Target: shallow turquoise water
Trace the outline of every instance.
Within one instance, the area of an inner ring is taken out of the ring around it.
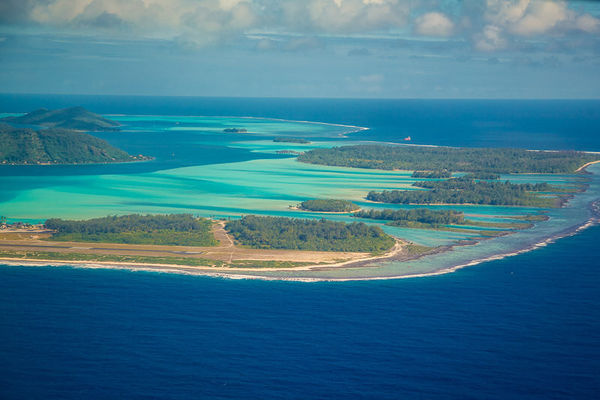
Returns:
[[[251,118],[151,116],[116,116],[124,125],[124,131],[106,137],[133,147],[147,138],[146,151],[159,150],[166,154],[147,164],[148,169],[138,173],[115,172],[114,165],[98,166],[80,176],[80,170],[91,166],[65,166],[48,168],[43,178],[23,167],[4,171],[0,176],[0,215],[6,215],[11,220],[42,221],[49,217],[84,218],[118,214],[186,212],[208,217],[235,217],[248,213],[308,218],[322,218],[324,214],[293,211],[289,207],[309,198],[341,198],[354,201],[362,207],[387,208],[418,208],[418,206],[382,205],[364,201],[369,190],[414,189],[410,171],[384,171],[311,165],[297,162],[293,157],[278,155],[277,150],[303,151],[310,148],[358,143],[352,139],[331,140],[352,128],[346,126]],[[263,272],[260,276],[271,277],[338,279],[425,273],[500,254],[510,253],[533,245],[584,223],[591,217],[587,205],[600,196],[597,173],[588,191],[578,195],[565,208],[548,210],[551,220],[538,223],[533,228],[505,237],[487,240],[476,245],[462,246],[450,252],[409,262],[384,264],[378,268],[275,272]],[[393,235],[427,246],[449,245],[476,238],[476,233],[446,232],[383,226],[384,230]],[[535,207],[459,206],[431,206],[435,209],[452,209],[465,212],[474,220],[507,222],[512,220],[501,218],[543,212]],[[581,184],[582,176],[531,174],[501,178],[521,183],[547,182],[567,186]],[[213,153],[216,148],[224,154],[242,149],[257,158],[236,162],[222,162]],[[189,153],[185,162],[179,162],[176,154],[170,163],[160,164],[169,156],[169,146],[183,143]],[[312,144],[275,143],[272,137],[292,135],[299,137],[311,137]],[[221,132],[226,127],[245,127],[250,133],[230,134]],[[325,215],[330,219],[348,222],[355,221],[350,215]],[[592,166],[590,171],[598,171],[600,167]],[[202,165],[193,165],[195,157]],[[167,145],[162,135],[168,135]]]

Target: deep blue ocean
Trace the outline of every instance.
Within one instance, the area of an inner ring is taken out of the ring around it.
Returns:
[[[435,277],[365,282],[308,283],[221,279],[153,273],[68,268],[0,266],[0,399],[118,399],[179,399],[591,399],[600,392],[600,227],[596,226],[532,252],[459,270],[454,273]],[[358,139],[396,141],[409,134],[415,143],[466,146],[493,146],[555,149],[562,148],[600,151],[600,101],[477,101],[261,99],[234,99],[0,95],[0,112],[29,111],[34,108],[80,105],[100,113],[260,116],[369,126],[371,130],[355,134]]]

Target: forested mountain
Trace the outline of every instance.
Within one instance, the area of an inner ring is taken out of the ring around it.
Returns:
[[[86,110],[82,107],[72,107],[58,110],[39,109],[22,116],[14,117],[7,117],[2,119],[3,122],[30,125],[36,125],[46,127],[61,128],[85,131],[110,131],[119,130],[120,123],[105,118],[99,115]]]
[[[147,158],[142,156],[132,156],[103,140],[82,132],[51,128],[49,129],[36,130],[25,128],[14,128],[4,124],[0,124],[0,163],[5,164],[65,164],[121,162],[142,160]]]

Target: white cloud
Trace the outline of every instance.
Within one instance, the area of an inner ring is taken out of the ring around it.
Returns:
[[[445,14],[438,12],[430,12],[418,17],[415,21],[415,32],[421,35],[445,37],[452,35],[454,28],[454,24]]]
[[[494,25],[487,25],[480,34],[475,35],[474,39],[475,48],[482,51],[491,51],[505,48],[507,45],[506,39],[502,36],[502,32],[500,28]]]
[[[593,33],[600,31],[600,20],[588,14],[579,14],[574,10],[570,8],[568,2],[561,0],[487,0],[483,19],[485,23],[479,33],[474,34],[474,45],[478,50],[489,51],[510,47],[511,42],[524,38],[534,37],[547,34],[558,36],[563,35],[570,31],[578,31]]]
[[[58,25],[69,22],[84,12],[85,9],[93,0],[56,0],[46,3],[42,3],[34,6],[30,13],[30,17],[33,21],[41,23],[57,24]]]
[[[520,35],[527,36],[542,34],[556,27],[560,23],[568,19],[573,12],[567,9],[566,3],[562,2],[546,1],[543,0],[530,2],[527,12],[519,19],[508,27],[512,32]]]
[[[239,35],[249,30],[273,30],[288,33],[310,34],[380,32],[405,26],[408,21],[412,4],[402,0],[288,0],[284,1],[268,0],[65,0],[32,0],[28,13],[30,21],[57,29],[110,29],[109,25],[98,22],[111,20],[113,26],[127,26],[131,33],[151,37],[174,38],[185,37],[185,42],[209,43]]]
[[[596,33],[600,32],[600,19],[592,16],[588,14],[585,14],[576,18],[575,24],[576,28],[582,31],[590,33]]]
[[[270,32],[303,35],[310,37],[333,34],[396,34],[412,24],[414,35],[445,37],[459,34],[474,38],[475,48],[488,50],[507,47],[515,40],[547,34],[564,35],[571,31],[593,34],[600,32],[600,19],[584,13],[564,0],[474,0],[459,2],[460,6],[445,9],[445,14],[431,9],[445,3],[437,0],[203,0],[28,0],[26,5],[12,11],[26,14],[29,20],[40,26],[57,30],[70,29],[90,33],[100,30],[117,34],[121,31],[144,37],[176,38],[186,43],[207,44],[238,38],[248,32]],[[10,10],[3,9],[7,15],[12,15]]]
[[[324,32],[343,33],[349,32],[380,31],[403,26],[407,23],[411,7],[409,2],[397,0],[298,0],[294,1],[284,1],[279,3],[281,10],[281,18],[279,22],[287,28]]]

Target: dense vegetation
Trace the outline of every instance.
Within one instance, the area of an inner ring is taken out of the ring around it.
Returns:
[[[36,110],[25,115],[16,117],[9,117],[3,118],[4,121],[13,123],[44,126],[48,127],[70,129],[88,131],[110,131],[119,130],[120,123],[105,118],[97,114],[88,111],[81,107],[72,107],[67,109],[49,110],[44,108]]]
[[[516,149],[464,148],[408,146],[370,145],[358,145],[319,149],[313,149],[300,155],[297,160],[304,162],[325,165],[393,170],[442,170],[446,169],[450,171],[502,173],[573,173],[579,167],[588,162],[600,159],[598,155],[572,151],[547,152]]]
[[[382,252],[394,246],[394,239],[383,232],[381,228],[360,223],[347,224],[325,220],[313,220],[293,219],[282,217],[263,217],[249,215],[237,220],[228,222],[226,228],[240,244],[263,249],[291,249],[323,251]]]
[[[507,182],[496,182],[478,181],[462,177],[464,178],[455,178],[443,181],[426,181],[416,182],[412,185],[431,190],[400,191],[396,190],[379,192],[370,191],[366,199],[377,202],[407,204],[431,204],[438,203],[461,204],[509,205],[527,206],[550,207],[554,206],[555,201],[551,198],[540,197],[530,192],[551,191],[553,187],[545,183],[537,184],[514,184]]]
[[[307,144],[312,143],[308,140],[300,138],[286,137],[278,137],[274,139],[273,138],[273,142],[283,142],[288,143]]]
[[[547,183],[525,184],[513,184],[507,181],[503,182],[480,182],[470,178],[468,175],[463,177],[437,181],[420,181],[413,183],[413,186],[431,189],[445,189],[468,190],[472,190],[475,188],[489,188],[493,190],[497,188],[504,188],[509,187],[514,190],[524,191],[545,192],[553,191],[555,188]]]
[[[452,173],[446,169],[442,170],[436,171],[417,171],[413,172],[411,176],[414,178],[434,178],[432,179],[438,178],[436,179],[443,178],[450,178],[452,175]]]
[[[471,179],[486,180],[496,180],[500,178],[500,175],[495,173],[487,172],[475,172],[464,175],[463,178]]]
[[[326,199],[315,199],[313,200],[308,200],[300,203],[299,208],[305,210],[311,211],[326,212],[351,212],[359,209],[359,206],[351,202],[346,200]]]
[[[211,246],[216,244],[211,228],[210,220],[194,217],[190,214],[150,215],[133,214],[122,216],[112,216],[80,221],[74,220],[48,219],[45,224],[46,229],[56,230],[51,240],[140,244],[195,246]]]
[[[435,171],[415,171],[412,173],[412,177],[417,178],[450,178],[452,174],[451,173],[450,171],[446,170],[439,170]]]
[[[448,227],[448,225],[459,225],[474,227],[484,227],[502,229],[524,229],[530,227],[531,223],[507,222],[489,222],[469,220],[464,218],[464,213],[452,210],[432,210],[426,209],[394,210],[390,209],[378,210],[372,209],[370,210],[362,210],[356,213],[355,217],[390,221],[386,225],[398,226],[411,228],[434,229],[439,229],[464,232],[477,232],[485,235],[492,234],[495,232],[476,231],[459,227]],[[544,219],[535,218],[531,220],[539,221]]]
[[[14,128],[0,123],[0,163],[7,164],[69,164],[123,162],[147,159],[142,156],[138,157],[132,156],[123,151],[112,146],[106,141],[84,133],[60,129],[46,129],[37,131],[24,128]]]
[[[411,209],[409,210],[396,210],[386,209],[382,210],[371,209],[367,210],[362,210],[354,214],[356,217],[381,220],[391,221],[399,223],[404,222],[416,222],[433,225],[447,225],[452,224],[456,225],[465,223],[464,214],[461,212],[450,210]]]

